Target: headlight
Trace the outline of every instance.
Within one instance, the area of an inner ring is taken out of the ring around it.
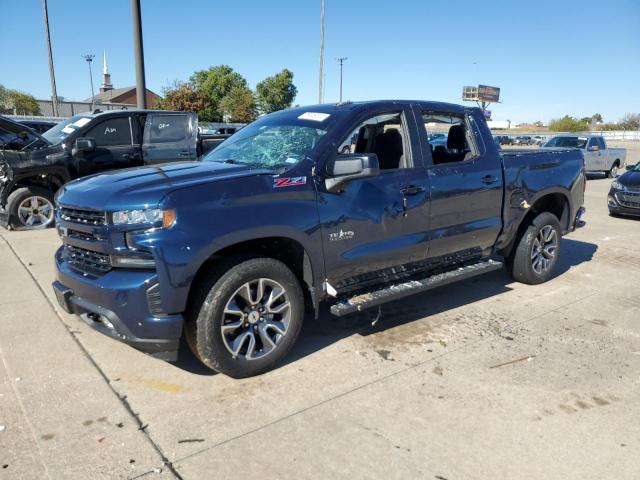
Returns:
[[[137,225],[160,226],[164,228],[169,228],[175,221],[175,210],[149,209],[145,209],[143,210],[138,210],[118,211],[112,213],[112,221],[114,225]]]
[[[626,187],[616,180],[614,180],[611,185],[611,188],[617,190],[625,190],[626,188]]]

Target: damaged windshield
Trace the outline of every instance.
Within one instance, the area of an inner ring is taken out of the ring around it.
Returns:
[[[91,121],[92,118],[84,115],[78,115],[62,121],[41,135],[54,145],[56,145],[64,141],[69,135],[82,127]]]
[[[242,129],[204,157],[203,161],[251,165],[257,167],[279,169],[285,169],[296,164],[317,146],[320,140],[327,132],[329,114],[321,120],[309,120],[286,116],[260,120]]]

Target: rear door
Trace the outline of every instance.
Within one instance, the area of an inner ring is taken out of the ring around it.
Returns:
[[[491,138],[487,128],[482,132],[472,112],[416,111],[416,117],[422,119],[423,150],[428,172],[431,191],[429,258],[436,261],[452,257],[457,261],[490,255],[502,227],[503,178],[501,158],[493,142],[484,143],[483,138]],[[436,132],[448,135],[446,145],[430,146],[427,134]]]
[[[329,193],[320,183],[318,205],[321,223],[327,279],[338,290],[371,281],[379,280],[386,270],[425,260],[427,253],[428,217],[428,180],[423,167],[416,126],[409,106],[397,105],[390,109],[375,109],[361,115],[348,127],[330,155],[374,153],[378,156],[381,171],[377,177],[351,181],[341,193]]]
[[[193,160],[197,159],[197,120],[193,114],[172,114],[159,112],[147,114],[143,130],[143,136],[142,151],[144,164],[149,165],[176,161]]]
[[[98,117],[93,125],[87,125],[88,129],[79,136],[88,137],[95,139],[96,147],[95,151],[82,153],[82,158],[78,158],[79,162],[79,170],[82,175],[104,171],[131,167],[139,164],[140,154],[140,147],[134,143],[132,134],[134,126],[129,115]]]

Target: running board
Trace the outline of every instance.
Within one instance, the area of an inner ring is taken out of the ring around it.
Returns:
[[[330,307],[330,311],[333,315],[342,316],[369,308],[425,291],[502,268],[504,263],[494,260],[489,260],[458,268],[454,270],[434,275],[421,280],[413,280],[388,286],[379,290],[372,291],[339,301]]]

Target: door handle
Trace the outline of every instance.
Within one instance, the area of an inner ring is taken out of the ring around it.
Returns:
[[[184,157],[188,156],[191,154],[187,151],[182,151],[178,153],[179,156]]]
[[[482,178],[482,182],[487,185],[492,184],[498,181],[498,178],[492,175],[487,175]]]
[[[126,160],[130,160],[132,159],[136,160],[140,158],[141,157],[137,154],[129,154],[127,153],[122,155],[122,158]]]
[[[409,185],[401,190],[401,192],[405,195],[416,195],[425,191],[425,187],[412,185]]]

